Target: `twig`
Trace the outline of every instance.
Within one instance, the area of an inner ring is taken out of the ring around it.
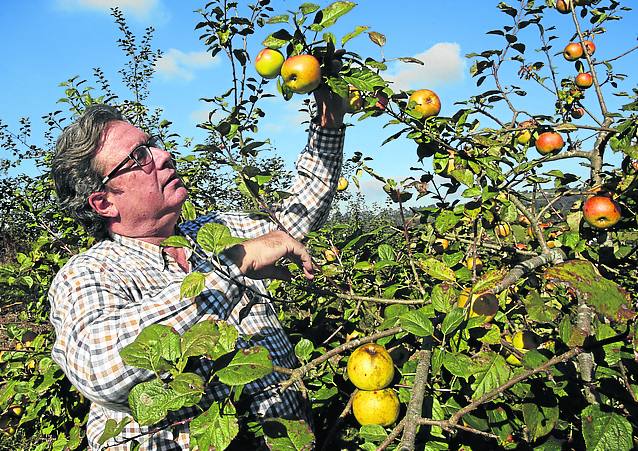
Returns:
[[[343,410],[328,433],[324,442],[321,448],[321,451],[325,451],[328,445],[332,442],[332,438],[339,426],[344,420],[351,410],[355,392],[353,392]]]
[[[554,365],[567,361],[579,355],[585,351],[580,347],[576,347],[559,356],[555,356],[544,364],[536,368],[528,370],[511,379],[502,385],[490,391],[471,403],[465,407],[459,410],[447,420],[450,426],[457,424],[461,417],[477,408],[481,405],[491,400],[514,385],[538,373],[547,371]]]
[[[381,451],[385,450],[388,446],[394,442],[399,435],[403,429],[404,425],[404,418],[395,427],[384,441],[377,447],[376,451]]]
[[[319,357],[292,371],[291,377],[281,383],[281,391],[283,392],[297,381],[302,379],[304,374],[308,371],[334,356],[340,354],[345,351],[390,335],[394,335],[404,330],[399,326],[393,328],[378,332],[369,336],[347,342],[331,350]]]
[[[529,259],[518,264],[511,269],[502,280],[493,287],[491,291],[497,294],[503,291],[520,279],[522,275],[532,271],[539,267],[549,263],[558,263],[563,261],[565,257],[564,253],[559,249],[551,249],[549,252]]]

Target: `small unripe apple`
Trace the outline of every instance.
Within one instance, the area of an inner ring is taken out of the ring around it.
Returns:
[[[338,181],[337,190],[339,192],[346,190],[349,184],[347,179],[343,177],[340,177]]]
[[[347,112],[352,113],[359,112],[362,108],[364,103],[364,99],[360,91],[353,86],[350,86],[349,91],[347,108]]]
[[[511,233],[511,227],[506,223],[500,223],[496,225],[495,230],[496,235],[502,238],[504,238],[510,235]]]
[[[595,53],[596,47],[594,43],[590,40],[584,40],[582,44],[582,47],[587,51],[588,55],[592,55]]]
[[[255,68],[259,75],[260,75],[264,78],[269,79],[275,78],[280,75],[280,70],[284,62],[284,56],[277,50],[268,48],[264,48],[259,53],[255,59]]]
[[[309,93],[318,87],[321,81],[321,71],[319,62],[314,56],[307,54],[301,54],[286,59],[281,67],[281,74],[284,86],[294,93],[303,94]]]
[[[547,154],[560,151],[564,145],[563,137],[558,133],[554,132],[544,132],[539,135],[535,142],[535,146],[538,152],[543,155],[547,155]]]
[[[479,271],[481,270],[483,266],[482,262],[478,257],[474,258],[475,257],[471,257],[467,259],[466,259],[464,263],[467,269],[471,271],[476,267],[476,270]]]
[[[579,87],[583,89],[586,89],[592,86],[593,82],[593,77],[591,73],[585,72],[587,73],[580,73],[576,76],[575,80],[575,84]]]
[[[389,387],[388,389],[368,391],[364,390],[359,390],[354,394],[353,399],[352,407],[355,418],[362,425],[374,425],[389,426],[396,422],[399,412],[400,403],[395,391]]]
[[[449,248],[449,240],[444,238],[437,238],[434,243],[433,248],[437,253],[442,253]]]
[[[571,42],[564,48],[563,55],[566,60],[571,61],[575,61],[583,56],[583,48],[580,43]]]
[[[584,108],[580,107],[578,107],[571,110],[571,116],[575,119],[579,119],[583,117],[585,113],[585,112]]]
[[[559,12],[563,14],[567,14],[570,13],[573,7],[572,2],[572,0],[557,0],[556,3],[556,8]]]
[[[470,317],[485,316],[487,322],[491,321],[498,310],[499,306],[497,297],[493,293],[473,294],[469,300],[469,298],[470,288],[465,288],[459,296],[457,301],[457,305],[462,308],[466,306],[469,301],[470,303]]]
[[[422,118],[426,118],[438,115],[441,108],[441,103],[437,94],[428,89],[422,89],[414,92],[409,96],[408,104],[414,103],[414,110],[422,114]]]
[[[389,99],[387,95],[382,91],[378,91],[375,95],[376,99],[377,97],[377,101],[375,104],[375,108],[376,108],[382,111],[385,110],[389,102]]]
[[[324,257],[326,260],[326,261],[330,263],[335,261],[337,257],[336,253],[332,250],[330,249],[326,249],[324,252]]]
[[[538,348],[538,340],[536,334],[527,330],[517,332],[512,336],[506,336],[505,340],[513,345],[519,351],[524,354],[529,350]],[[506,360],[509,363],[516,366],[521,366],[521,361],[515,354],[509,354]]]
[[[619,205],[614,200],[609,197],[601,195],[596,195],[587,199],[583,205],[583,217],[593,227],[602,229],[610,227],[618,223],[621,218],[621,210]]]

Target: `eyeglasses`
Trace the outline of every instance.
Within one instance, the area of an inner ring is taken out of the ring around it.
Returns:
[[[153,155],[151,149],[156,148],[164,150],[165,146],[163,140],[158,136],[152,136],[144,143],[139,145],[132,150],[123,161],[122,161],[101,180],[101,184],[104,185],[120,170],[130,161],[134,161],[130,168],[137,166],[141,168],[153,162]]]

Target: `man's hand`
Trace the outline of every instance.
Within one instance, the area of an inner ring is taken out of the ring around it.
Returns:
[[[345,99],[332,92],[328,86],[323,84],[314,91],[314,95],[317,108],[317,118],[318,122],[322,127],[329,128],[340,128],[343,124],[343,118],[346,111],[347,99]]]
[[[259,237],[245,241],[225,251],[226,255],[235,263],[243,274],[253,279],[277,279],[288,280],[292,277],[290,273],[285,267],[275,266],[281,258],[287,258],[295,262],[302,268],[307,279],[312,279],[314,276],[311,258],[305,247],[299,242],[282,231],[274,231]]]

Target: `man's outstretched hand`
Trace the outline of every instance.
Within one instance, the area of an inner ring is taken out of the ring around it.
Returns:
[[[327,128],[340,128],[343,124],[343,118],[346,112],[347,100],[332,92],[328,86],[323,84],[313,92],[314,93],[317,109],[317,117],[316,119],[321,126]]]
[[[235,263],[243,274],[252,279],[276,279],[289,280],[291,275],[287,268],[275,265],[279,260],[285,258],[293,261],[302,268],[307,279],[312,279],[314,275],[311,257],[304,246],[284,232],[280,231],[274,231],[259,237],[245,241],[225,251],[226,255]]]

